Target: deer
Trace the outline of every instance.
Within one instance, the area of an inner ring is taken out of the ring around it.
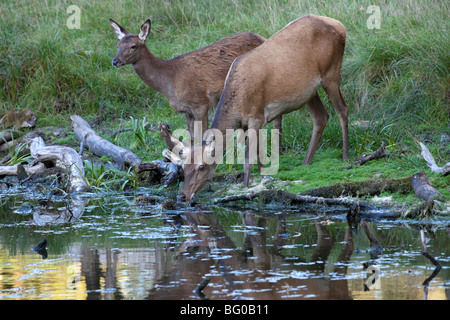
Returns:
[[[193,142],[195,121],[201,121],[202,133],[208,128],[208,110],[212,107],[216,107],[222,93],[226,76],[233,61],[239,56],[254,49],[263,43],[266,39],[258,34],[247,32],[233,34],[197,50],[179,55],[169,60],[160,59],[153,55],[147,47],[146,42],[151,30],[151,20],[147,19],[141,26],[138,34],[131,34],[114,20],[108,19],[116,36],[120,40],[117,46],[117,54],[112,61],[112,65],[118,68],[126,65],[131,64],[133,69],[143,82],[153,89],[161,93],[168,101],[170,105],[176,112],[185,114],[188,130],[191,135],[191,142]],[[281,118],[273,123],[281,130]]]
[[[209,160],[217,158],[216,149],[225,151],[225,139],[221,139],[224,144],[223,149],[217,148],[220,141],[216,141],[217,134],[225,136],[228,129],[259,130],[266,124],[283,115],[299,109],[305,106],[311,115],[313,123],[312,136],[302,165],[310,165],[319,143],[329,116],[317,92],[319,87],[323,87],[337,113],[342,131],[344,162],[348,157],[348,107],[341,93],[339,81],[346,40],[346,31],[342,23],[334,19],[310,14],[292,21],[255,49],[235,59],[228,73],[221,98],[219,102],[210,128],[204,133],[202,145],[189,148],[185,145],[179,146],[181,153],[166,152],[166,157],[182,166],[185,178],[178,196],[178,201],[188,201],[213,178],[219,162]],[[249,143],[247,143],[246,156],[244,166],[244,187],[248,187],[252,163],[249,152]],[[186,162],[179,154],[198,160]],[[258,157],[258,166],[261,173],[261,165]]]

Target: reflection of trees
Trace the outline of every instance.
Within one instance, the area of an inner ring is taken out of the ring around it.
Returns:
[[[87,300],[97,300],[102,298],[108,300],[114,299],[119,300],[123,298],[117,282],[117,274],[118,254],[117,250],[106,249],[106,270],[104,274],[101,269],[100,256],[97,248],[91,248],[83,246],[81,250],[82,257],[81,258],[81,274],[85,279],[87,295]],[[104,288],[102,288],[101,282],[101,278],[104,278]],[[104,291],[104,296],[102,297],[102,291]]]
[[[82,257],[81,258],[81,275],[85,277],[87,296],[87,300],[97,300],[101,298],[100,290],[101,286],[100,282],[101,274],[101,266],[100,261],[99,254],[97,249],[91,249],[87,247],[83,246],[81,250]]]

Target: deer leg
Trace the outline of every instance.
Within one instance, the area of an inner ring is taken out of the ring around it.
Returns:
[[[253,165],[253,161],[250,161],[250,140],[251,139],[247,138],[247,143],[245,155],[244,172],[244,182],[243,180],[244,187],[248,187],[250,178],[251,172]]]
[[[343,143],[343,161],[348,160],[348,107],[344,99],[340,90],[338,81],[333,81],[326,86],[324,88],[332,103],[334,108],[337,112],[341,127],[342,131]]]
[[[256,154],[257,160],[257,161],[259,173],[261,173],[261,168],[262,170],[263,165],[260,158],[265,156],[265,149],[263,144],[262,143],[263,140],[260,140],[258,137],[257,152],[257,156]],[[259,131],[257,134],[259,135]]]
[[[191,146],[195,145],[194,144],[194,119],[193,115],[189,113],[185,113],[185,114],[187,125],[188,130],[190,135],[191,141]]]
[[[262,165],[259,158],[258,154],[259,146],[259,131],[262,126],[261,124],[262,122],[256,119],[252,119],[249,123],[247,130],[247,143],[245,155],[244,172],[244,187],[248,187],[249,182],[252,168],[253,167],[254,159],[257,158],[258,166],[260,169]]]
[[[320,141],[326,124],[328,120],[328,113],[322,103],[319,96],[316,91],[316,93],[306,105],[306,107],[310,113],[312,117],[313,123],[313,130],[307,153],[303,162],[303,165],[307,165],[311,164],[316,150],[318,145]]]
[[[278,144],[281,151],[282,145],[282,116],[279,116],[273,120],[273,124],[275,129],[278,129],[279,133],[279,144]]]

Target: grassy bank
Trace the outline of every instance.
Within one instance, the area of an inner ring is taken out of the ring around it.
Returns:
[[[449,131],[450,106],[448,17],[450,9],[447,1],[349,1],[239,0],[214,1],[210,0],[56,1],[0,1],[0,112],[29,107],[38,114],[38,127],[70,125],[70,114],[79,114],[90,120],[97,118],[100,127],[131,127],[133,120],[146,118],[152,124],[162,121],[169,122],[174,128],[185,126],[184,117],[174,112],[162,96],[144,85],[129,66],[119,69],[112,67],[111,60],[115,55],[117,41],[108,23],[108,17],[113,18],[132,32],[136,32],[147,17],[152,18],[152,32],[146,44],[156,56],[165,59],[199,48],[232,33],[250,31],[269,37],[293,19],[309,13],[329,16],[339,20],[347,27],[347,42],[342,71],[342,92],[349,106],[351,123],[366,121],[374,123],[368,130],[354,125],[350,126],[350,147],[351,157],[375,151],[383,140],[397,156],[374,165],[376,169],[362,169],[350,174],[335,174],[335,179],[369,178],[374,174],[390,177],[401,177],[426,167],[418,155],[419,149],[412,141],[412,136],[426,141],[441,164],[450,160],[448,143],[439,149],[440,135]],[[342,162],[335,165],[321,161],[339,161],[341,142],[340,127],[329,102],[321,91],[324,103],[332,116],[325,132],[315,163],[312,167],[293,169],[303,158],[312,127],[309,115],[305,110],[286,115],[283,126],[283,143],[287,150],[283,156],[279,178],[300,180],[309,175],[312,181],[323,181],[310,169],[320,165],[319,171],[325,168],[341,170]],[[135,149],[148,159],[159,158],[163,145],[158,134],[148,133],[142,143],[135,143]],[[368,29],[367,22],[372,13],[367,13],[368,5],[379,5],[381,15],[380,29]],[[71,4],[80,7],[80,29],[68,29],[67,22],[71,15],[66,11]],[[443,191],[448,197],[448,179],[431,174],[435,183],[445,187]],[[120,135],[115,142],[128,146],[136,134]]]

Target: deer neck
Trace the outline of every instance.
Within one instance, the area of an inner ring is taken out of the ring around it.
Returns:
[[[219,131],[222,136],[222,144],[223,142],[222,149],[225,154],[227,151],[227,129],[235,129],[241,127],[238,125],[234,126],[233,121],[233,116],[228,116],[233,113],[225,111],[226,107],[223,106],[223,100],[220,100],[218,105],[216,111],[213,121],[210,127],[212,129]]]
[[[163,60],[156,57],[147,49],[149,48],[144,48],[140,59],[136,63],[132,65],[133,69],[144,82],[153,89],[159,92],[169,99],[171,96],[171,92],[173,91],[171,70],[173,70],[170,66],[170,61]]]

